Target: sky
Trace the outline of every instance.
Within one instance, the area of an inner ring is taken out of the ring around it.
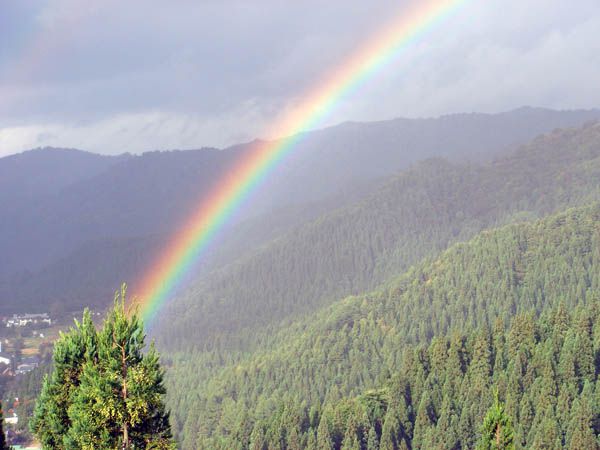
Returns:
[[[1,0],[0,5],[0,156],[45,146],[78,148],[103,154],[136,153],[153,150],[223,147],[257,138],[273,138],[268,125],[301,102],[302,97],[388,23],[420,0],[195,0],[142,0],[82,2],[78,0]],[[403,117],[428,117],[459,112],[499,112],[526,105],[563,109],[600,107],[600,2],[596,0],[469,0],[457,12],[397,54],[391,62],[354,93],[340,101],[319,128],[346,121],[367,121]]]

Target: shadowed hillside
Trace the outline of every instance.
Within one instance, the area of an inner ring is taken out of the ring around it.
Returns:
[[[255,327],[273,325],[294,316],[312,311],[340,297],[372,289],[425,257],[435,255],[454,242],[468,239],[480,231],[506,223],[539,217],[575,205],[600,199],[600,126],[592,125],[583,128],[559,131],[538,138],[509,156],[485,165],[458,164],[439,159],[428,160],[397,176],[365,200],[322,216],[317,220],[299,228],[259,249],[255,253],[207,276],[168,307],[163,326],[159,326],[162,342],[179,346],[211,346],[217,342],[221,345],[247,327],[249,335]]]
[[[104,157],[71,150],[44,149],[0,159],[0,204],[3,214],[0,226],[0,295],[3,299],[0,312],[28,309],[47,310],[47,304],[61,302],[77,310],[86,305],[103,306],[111,291],[125,279],[132,283],[154,257],[155,253],[183,223],[202,197],[243,153],[251,150],[254,142],[220,151],[213,149],[146,153],[141,156]],[[225,232],[214,258],[212,268],[233,261],[243,254],[326,211],[357,201],[377,182],[427,157],[443,156],[455,161],[489,159],[509,148],[557,127],[577,125],[600,116],[600,111],[556,111],[528,108],[500,114],[461,114],[432,119],[401,119],[371,123],[350,123],[306,134],[296,148],[269,177],[250,202],[245,205],[230,225],[246,224],[234,233]],[[90,269],[100,267],[96,279],[90,279]],[[100,241],[105,244],[102,252],[94,251]]]

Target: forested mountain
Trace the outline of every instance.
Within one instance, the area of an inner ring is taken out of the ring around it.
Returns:
[[[388,286],[366,295],[349,297],[314,313],[265,340],[261,349],[236,359],[220,351],[177,354],[169,358],[168,387],[175,425],[179,430],[183,448],[238,449],[288,448],[375,449],[423,448],[472,448],[496,388],[514,425],[517,448],[597,448],[596,434],[600,432],[598,382],[600,346],[600,205],[596,205],[575,209],[534,222],[509,225],[493,231],[485,231],[467,243],[456,244],[439,256],[417,265]]]
[[[112,156],[100,155],[73,149],[41,148],[9,156],[0,159],[0,208],[5,213],[25,207],[22,202],[37,201],[48,196],[59,192],[66,187],[79,181],[92,178],[108,169],[113,165],[128,159],[130,155]]]
[[[0,205],[2,213],[0,226],[0,299],[0,313],[24,309],[47,310],[52,303],[76,309],[86,305],[101,306],[123,279],[132,282],[167,239],[181,224],[202,196],[241,155],[261,143],[255,142],[223,150],[207,149],[192,151],[152,152],[140,156],[102,157],[72,150],[43,149],[0,159]],[[362,188],[430,156],[444,156],[453,160],[488,159],[506,149],[556,127],[567,127],[600,118],[600,111],[552,111],[529,107],[501,114],[461,114],[432,119],[402,119],[372,123],[350,123],[306,134],[299,144],[236,219],[238,223],[251,219],[245,226],[243,239],[238,231],[226,235],[224,253],[215,256],[218,265],[235,260],[243,253],[314,217],[324,210],[355,201],[364,194]],[[90,279],[91,268],[99,268],[96,279]]]
[[[64,190],[80,183],[85,184],[99,175],[128,160],[130,155],[122,155],[117,157],[103,156],[78,150],[68,149],[43,148],[6,157],[0,159],[0,210],[2,214],[0,222],[0,250],[4,257],[0,261],[0,281],[9,274],[14,274],[23,269],[34,270],[53,260],[54,248],[68,238],[61,238],[56,234],[62,222],[69,222],[77,211],[61,209],[50,213],[62,201]],[[45,213],[56,217],[54,226],[44,217]],[[85,218],[77,218],[80,223]]]
[[[535,218],[572,206],[600,198],[600,125],[590,125],[582,128],[558,131],[539,137],[510,155],[484,165],[452,163],[441,159],[427,160],[389,180],[385,186],[364,200],[332,212],[268,244],[256,252],[203,278],[167,310],[158,326],[157,334],[162,344],[173,348],[225,346],[236,348],[239,336],[253,335],[256,327],[269,326],[314,310],[342,296],[364,292],[395,276],[423,258],[438,253],[452,243],[470,238],[481,230],[510,222]],[[240,340],[246,348],[253,341],[244,337]]]

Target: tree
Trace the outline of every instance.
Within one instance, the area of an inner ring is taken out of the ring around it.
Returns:
[[[499,401],[497,392],[496,391],[494,404],[488,411],[483,423],[481,430],[482,435],[477,447],[478,450],[514,450],[513,435],[513,430],[511,420],[505,412],[503,404]]]
[[[97,359],[97,333],[91,318],[89,311],[85,311],[81,323],[75,320],[75,326],[67,333],[62,333],[55,343],[53,357],[54,370],[50,375],[45,377],[42,386],[41,392],[38,398],[30,426],[33,433],[37,436],[44,448],[59,448],[63,446],[63,439],[72,425],[67,411],[79,386],[84,362]]]
[[[321,418],[317,433],[317,448],[320,450],[331,450],[334,448],[333,439],[330,429],[329,421],[329,417],[324,414]]]
[[[3,428],[3,423],[4,423],[2,407],[1,402],[0,405],[0,450],[8,450],[11,448],[6,444],[6,439]]]
[[[58,341],[54,357],[55,369],[51,376],[44,381],[43,389],[36,406],[32,429],[45,448],[80,448],[84,449],[103,448],[143,448],[164,449],[173,447],[168,415],[163,400],[166,392],[163,383],[163,372],[153,345],[145,352],[145,337],[141,320],[135,313],[128,317],[125,308],[126,289],[124,285],[120,292],[116,292],[114,305],[104,322],[102,329],[96,332],[89,314],[85,312],[83,321]]]
[[[570,438],[568,444],[570,449],[596,449],[600,447],[598,442],[595,437],[593,428],[591,423],[593,419],[594,415],[590,406],[588,398],[582,395],[579,399],[575,399],[572,412],[572,417],[570,425]]]

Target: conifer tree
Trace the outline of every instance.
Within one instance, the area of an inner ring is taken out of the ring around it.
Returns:
[[[504,410],[504,405],[499,401],[497,391],[495,397],[495,402],[489,410],[484,420],[481,431],[482,435],[477,447],[478,450],[514,450],[512,422],[506,414]]]
[[[572,417],[570,424],[569,442],[568,443],[570,449],[596,449],[600,448],[600,444],[594,435],[593,429],[591,425],[592,419],[594,415],[591,410],[588,398],[583,396],[574,401]]]
[[[32,425],[32,429],[45,448],[80,448],[84,449],[103,448],[144,448],[165,449],[173,447],[168,416],[163,401],[165,390],[158,356],[152,344],[145,353],[145,338],[142,322],[135,313],[129,318],[125,310],[125,299],[126,289],[125,285],[115,296],[114,308],[110,311],[100,331],[96,332],[88,311],[84,315],[84,320],[57,342],[54,357],[55,369],[51,376],[45,380],[36,408]]]
[[[0,402],[0,450],[8,450],[11,448],[7,445],[6,441],[6,437],[3,428],[4,421],[2,408],[2,404]]]
[[[323,415],[320,422],[317,433],[317,448],[320,450],[332,450],[334,447],[333,442],[333,438],[331,434],[329,423],[329,418],[325,415]]]
[[[251,434],[250,439],[250,450],[262,450],[266,448],[264,430],[262,424],[256,424]]]
[[[370,427],[369,430],[367,438],[367,450],[375,450],[379,448],[379,444],[376,432],[374,428],[375,427]]]
[[[315,433],[311,430],[313,429],[309,429],[307,444],[306,446],[307,450],[316,450],[317,448],[317,439]]]
[[[62,333],[54,346],[53,356],[54,370],[49,376],[45,376],[30,425],[32,431],[40,441],[44,448],[60,448],[64,446],[63,440],[71,426],[68,410],[73,401],[74,396],[80,384],[80,379],[85,361],[93,362],[97,357],[97,333],[91,318],[90,312],[86,310],[83,316],[82,322],[75,321],[75,326],[68,333]]]

